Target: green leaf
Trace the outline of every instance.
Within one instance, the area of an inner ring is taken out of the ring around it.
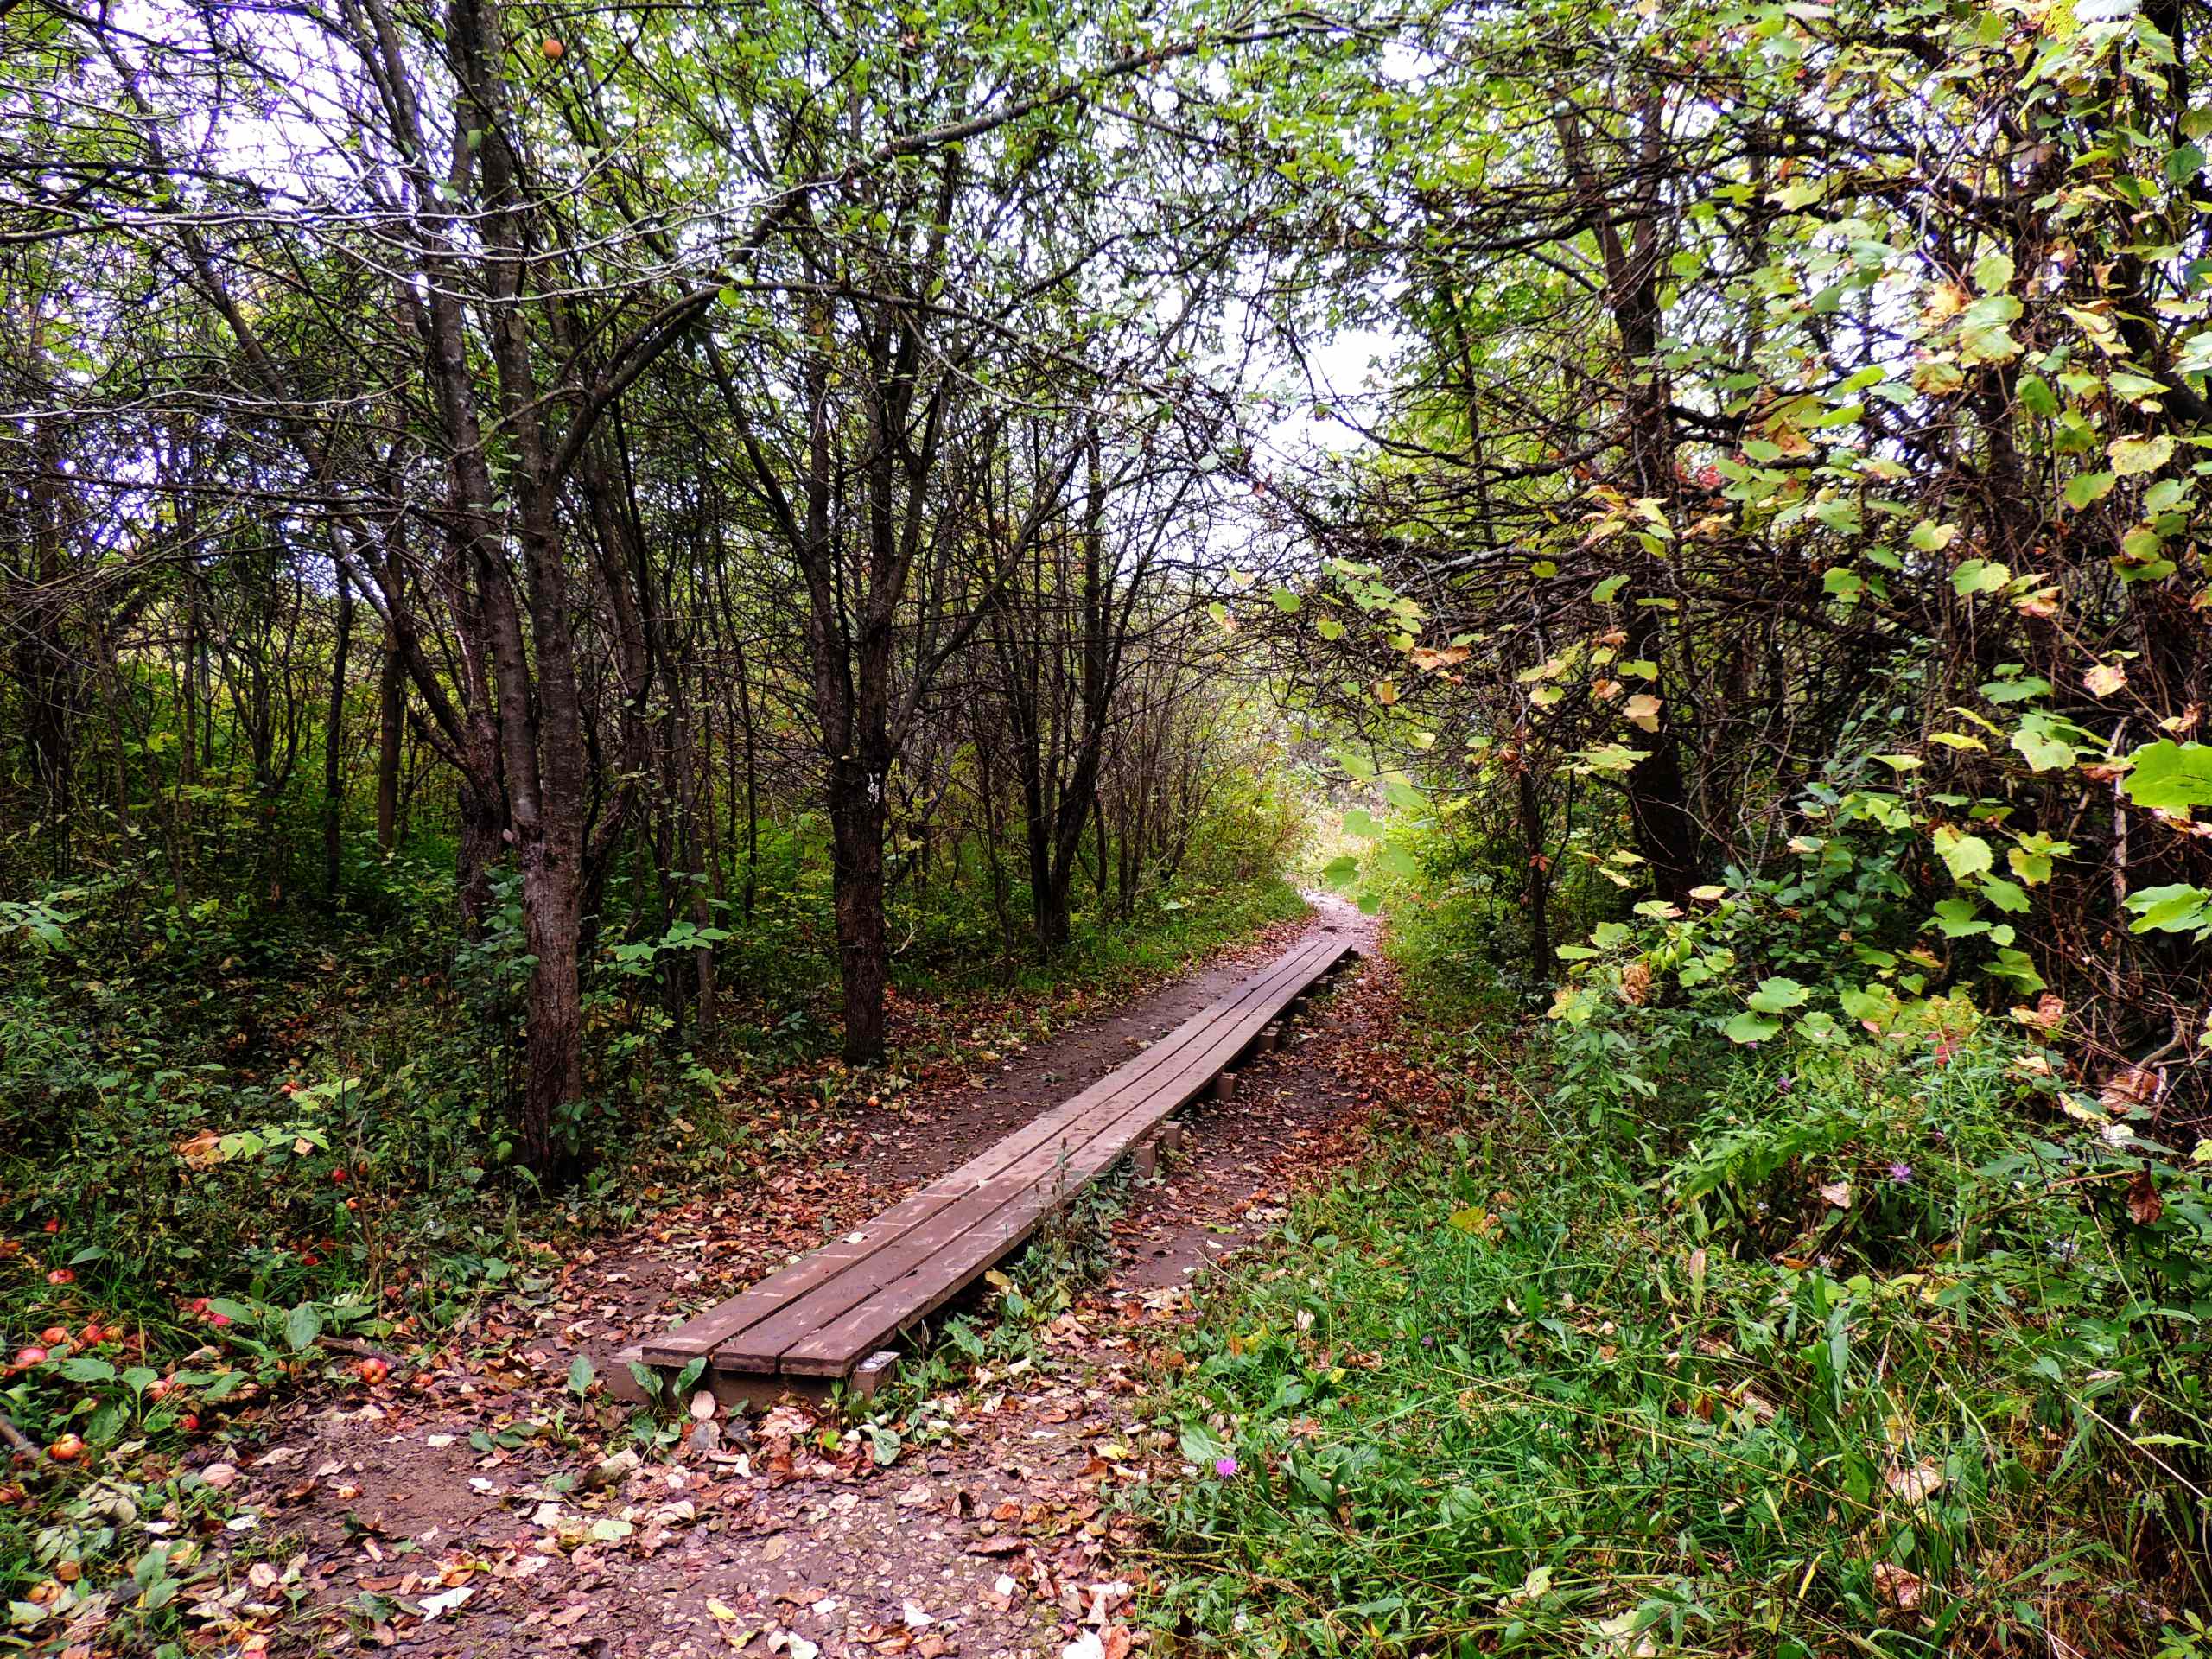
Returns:
[[[1739,1045],[1768,1040],[1781,1030],[1781,1020],[1747,1011],[1739,1013],[1728,1021],[1723,1029],[1729,1039]]]
[[[1378,873],[1402,881],[1412,881],[1421,874],[1418,860],[1411,850],[1402,846],[1388,845],[1377,850],[1371,861],[1372,867]]]
[[[1368,840],[1380,839],[1383,832],[1382,828],[1365,809],[1356,808],[1346,812],[1341,824],[1345,834],[1362,839]]]
[[[1855,1020],[1886,1023],[1894,1008],[1894,997],[1885,990],[1874,990],[1846,986],[1840,988],[1838,994],[1839,1001],[1846,1014]]]
[[[2124,793],[2139,806],[2177,810],[2212,804],[2212,747],[2199,743],[2177,744],[2171,740],[2163,740],[2131,752],[2132,768],[2120,785]]]
[[[312,1302],[304,1302],[291,1308],[284,1318],[283,1330],[286,1339],[295,1351],[303,1351],[314,1344],[322,1333],[323,1321],[316,1306]]]
[[[2072,745],[2053,735],[2047,728],[2024,724],[2011,738],[2009,745],[2026,760],[2031,771],[2038,772],[2063,769],[2073,765],[2078,754]]]
[[[1302,608],[1303,601],[1302,597],[1287,588],[1279,588],[1273,590],[1271,598],[1277,609],[1286,614],[1295,613]]]
[[[1342,890],[1351,885],[1358,876],[1359,861],[1349,854],[1334,858],[1321,869],[1320,877],[1325,885],[1335,890]]]
[[[1325,640],[1332,642],[1342,638],[1345,631],[1343,624],[1332,619],[1324,618],[1316,624],[1317,631]]]
[[[2175,884],[2144,889],[2128,895],[2125,905],[2138,918],[2131,925],[2131,931],[2191,932],[2212,929],[2212,893],[2191,885]]]
[[[2084,509],[2109,494],[2115,486],[2116,479],[2113,474],[2099,472],[2076,475],[2069,481],[2064,491],[2064,499],[2068,506],[2075,510]]]
[[[1951,898],[1938,903],[1934,907],[1936,919],[1945,938],[1955,938],[1968,937],[1990,932],[1992,925],[1978,918],[1975,907],[1971,901],[1962,898]]]
[[[2048,418],[2057,414],[2060,406],[2058,399],[2047,382],[2039,376],[2031,374],[2020,378],[2017,390],[2021,404],[2037,417]]]
[[[573,1361],[568,1373],[567,1388],[580,1397],[588,1394],[596,1380],[597,1374],[588,1355],[579,1353]]]
[[[1224,1454],[1224,1445],[1205,1424],[1195,1421],[1186,1421],[1181,1427],[1179,1445],[1184,1459],[1204,1467],[1211,1465]]]
[[[2176,185],[2185,185],[2193,181],[2204,167],[2206,152],[2195,143],[2184,143],[2169,151],[2164,162],[2164,172],[2169,181]]]
[[[1932,836],[1934,846],[1956,882],[1991,871],[1993,866],[1993,854],[1988,843],[1979,836],[1961,832],[1952,825],[1938,825]]]
[[[1768,977],[1760,982],[1758,990],[1746,998],[1749,1007],[1764,1014],[1777,1014],[1802,1006],[1809,999],[1809,992],[1797,982],[1785,977]]]
[[[68,1381],[79,1382],[102,1382],[114,1380],[118,1374],[115,1367],[108,1361],[92,1356],[79,1355],[63,1361],[60,1368],[60,1375]]]
[[[1592,601],[1599,603],[1610,603],[1629,580],[1626,574],[1607,576],[1594,586],[1591,596]]]
[[[1969,559],[1961,563],[1953,572],[1952,582],[1955,592],[1962,597],[1999,591],[2010,582],[2012,575],[2008,567],[1999,562]]]

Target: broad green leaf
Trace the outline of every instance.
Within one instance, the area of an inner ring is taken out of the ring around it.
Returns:
[[[2170,740],[2162,740],[2131,752],[2132,767],[2120,785],[2124,793],[2139,806],[2178,810],[2212,804],[2212,746],[2198,743],[2178,744]]]
[[[1779,1014],[1802,1005],[1809,999],[1809,992],[1796,981],[1784,977],[1768,977],[1760,982],[1758,990],[1745,998],[1749,1007],[1764,1014]]]
[[[1937,825],[1932,835],[1933,844],[1956,882],[1989,872],[1993,868],[1993,854],[1988,843],[1979,836],[1962,832],[1952,825]]]
[[[1776,1035],[1783,1027],[1779,1020],[1745,1010],[1733,1016],[1723,1028],[1726,1035],[1735,1043],[1746,1044],[1767,1040]]]
[[[1954,590],[1962,597],[1999,591],[2008,584],[2012,577],[2008,567],[1999,562],[1970,559],[1963,562],[1955,569],[1952,577]]]
[[[2069,481],[2064,491],[2064,499],[2069,506],[2076,510],[2085,509],[2111,493],[2117,481],[2113,473],[2097,472],[2076,475]]]
[[[2212,893],[2191,885],[2173,884],[2144,889],[2126,896],[2126,906],[2136,916],[2130,931],[2138,933],[2149,931],[2190,932],[2212,929]]]

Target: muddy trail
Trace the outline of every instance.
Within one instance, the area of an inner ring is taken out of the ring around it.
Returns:
[[[813,1157],[719,1200],[696,1199],[524,1287],[424,1369],[286,1408],[257,1451],[236,1452],[236,1500],[264,1564],[190,1611],[203,1628],[230,1624],[249,1651],[394,1652],[499,1659],[556,1650],[635,1659],[720,1654],[1117,1656],[1144,1639],[1122,1619],[1141,1567],[1138,1487],[1175,1469],[1173,1453],[1135,1423],[1143,1379],[1168,1355],[1196,1281],[1281,1217],[1291,1193],[1359,1154],[1369,1116],[1401,1088],[1387,1042],[1397,1007],[1367,918],[1325,900],[1323,910],[1149,995],[1014,1055],[982,1054],[966,1079],[908,1096],[894,1111],[856,1103],[823,1130]],[[1237,1099],[1192,1107],[1185,1147],[1149,1181],[1121,1180],[1097,1202],[1084,1243],[1097,1274],[1055,1318],[984,1342],[893,1384],[897,1427],[857,1425],[826,1406],[789,1402],[760,1413],[696,1416],[671,1402],[657,1442],[640,1446],[603,1383],[578,1390],[579,1357],[603,1378],[618,1348],[741,1287],[890,1203],[1128,1058],[1313,926],[1338,928],[1368,958],[1270,1055],[1243,1071]]]

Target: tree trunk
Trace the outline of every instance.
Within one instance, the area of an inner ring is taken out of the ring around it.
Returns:
[[[1523,758],[1516,779],[1516,796],[1524,857],[1524,895],[1531,975],[1541,983],[1552,979],[1555,966],[1548,920],[1549,873],[1541,796],[1534,777]]]
[[[340,894],[342,842],[343,734],[346,668],[354,617],[355,598],[343,563],[336,565],[337,599],[336,629],[325,734],[322,817],[323,861],[323,891],[326,902],[334,906]]]
[[[828,795],[833,842],[833,882],[845,1027],[843,1056],[849,1065],[870,1065],[883,1055],[886,1031],[884,995],[888,981],[883,847],[886,816],[882,774],[848,755],[831,764]]]
[[[388,856],[397,847],[404,713],[404,669],[397,645],[387,626],[383,648],[378,693],[378,753],[376,805],[377,836],[379,850]]]
[[[527,988],[525,1083],[518,1118],[518,1153],[523,1165],[545,1179],[559,1174],[558,1122],[563,1109],[582,1097],[581,997],[577,948],[582,874],[575,861],[539,856],[526,866],[523,880],[526,944],[534,958]]]

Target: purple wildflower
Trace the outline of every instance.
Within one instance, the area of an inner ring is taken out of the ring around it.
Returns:
[[[1784,1076],[1777,1079],[1776,1086],[1779,1092],[1787,1095],[1794,1090],[1795,1083],[1794,1076]]]
[[[1915,1172],[1912,1164],[1897,1160],[1888,1164],[1887,1172],[1890,1181],[1898,1185],[1910,1185],[1913,1179]]]
[[[1235,1457],[1224,1455],[1216,1460],[1214,1467],[1217,1475],[1225,1478],[1235,1476],[1240,1468]]]

